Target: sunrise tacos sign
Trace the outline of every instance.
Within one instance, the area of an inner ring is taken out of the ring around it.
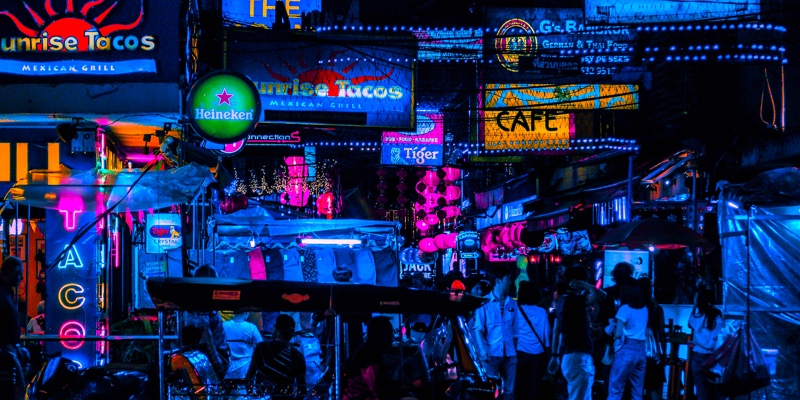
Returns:
[[[195,83],[190,91],[187,103],[187,109],[190,124],[198,134],[207,140],[216,143],[233,143],[246,137],[256,126],[260,117],[259,112],[261,108],[260,97],[254,85],[248,78],[241,74],[229,71],[218,71],[202,78]]]

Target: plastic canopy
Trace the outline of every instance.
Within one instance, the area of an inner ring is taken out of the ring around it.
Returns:
[[[191,202],[202,188],[215,180],[208,167],[192,163],[183,167],[166,170],[151,170],[144,172],[138,169],[126,170],[107,170],[103,169],[81,170],[72,170],[62,165],[57,171],[39,170],[28,171],[27,177],[14,184],[6,196],[6,200],[30,206],[48,209],[67,209],[77,207],[87,210],[106,210],[119,202],[116,211],[134,211],[160,208]]]

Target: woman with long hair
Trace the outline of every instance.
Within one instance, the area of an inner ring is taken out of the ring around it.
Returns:
[[[689,344],[691,351],[691,359],[690,366],[695,388],[697,400],[713,400],[722,398],[721,394],[706,378],[702,372],[702,366],[715,349],[715,344],[719,335],[723,334],[725,323],[721,311],[714,306],[714,299],[713,292],[705,288],[700,288],[696,294],[695,305],[689,319],[688,324],[692,331],[692,338]]]
[[[546,353],[550,343],[551,328],[546,310],[539,305],[542,296],[539,288],[529,281],[520,281],[518,295],[518,304],[522,318],[518,318],[519,334],[517,353],[518,361],[515,394],[517,398],[524,399],[541,398],[539,391],[540,384],[545,376],[548,359]]]
[[[648,311],[648,320],[647,327],[650,328],[657,343],[663,347],[665,342],[664,321],[664,312],[662,307],[656,303],[652,295],[652,285],[651,280],[648,275],[643,275],[637,279]],[[664,385],[666,378],[665,370],[666,360],[665,354],[662,352],[660,360],[647,360],[646,365],[644,386],[645,392],[645,398],[652,400],[660,400],[662,397]]]
[[[611,367],[608,400],[617,400],[622,399],[626,386],[630,386],[631,399],[636,400],[642,400],[646,367],[646,357],[645,348],[646,330],[648,319],[648,311],[641,290],[635,280],[631,279],[620,282],[620,301],[621,305],[616,314],[615,318],[614,339],[623,342],[616,352]]]

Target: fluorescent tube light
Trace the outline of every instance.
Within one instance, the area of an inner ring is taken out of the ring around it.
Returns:
[[[315,238],[301,238],[300,241],[301,244],[311,245],[315,244],[322,245],[359,245],[363,243],[361,239],[337,239]]]

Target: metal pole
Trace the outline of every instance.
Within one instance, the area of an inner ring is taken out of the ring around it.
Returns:
[[[164,324],[163,320],[164,314],[162,310],[158,310],[158,322],[159,328],[158,337],[158,356],[157,360],[158,364],[159,380],[159,399],[164,400],[165,394],[164,379],[165,381],[164,366]]]
[[[699,232],[698,225],[698,213],[699,213],[697,205],[697,181],[698,177],[696,168],[691,171],[693,176],[692,183],[692,203],[693,211],[692,213],[693,223],[692,227],[695,232]]]
[[[334,359],[335,365],[335,375],[333,383],[334,387],[334,391],[335,399],[340,399],[341,395],[340,381],[341,377],[341,348],[340,350],[341,342],[341,318],[338,314],[334,316],[335,333],[334,336],[334,349],[335,355]]]
[[[628,172],[626,206],[626,216],[624,220],[628,222],[632,221],[632,216],[633,178],[633,155],[629,155],[628,162]]]

